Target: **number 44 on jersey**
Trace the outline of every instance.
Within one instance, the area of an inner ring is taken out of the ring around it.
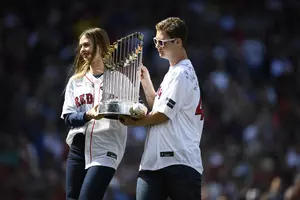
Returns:
[[[203,120],[204,118],[204,110],[202,108],[202,99],[200,96],[200,100],[195,112],[195,115],[201,115],[200,118],[200,120]]]

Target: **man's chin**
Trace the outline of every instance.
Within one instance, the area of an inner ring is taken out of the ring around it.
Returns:
[[[162,52],[158,52],[160,57],[163,58],[165,58],[165,54]]]

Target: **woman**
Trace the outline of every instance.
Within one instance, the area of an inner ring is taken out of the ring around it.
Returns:
[[[112,120],[104,118],[98,114],[98,108],[102,95],[102,88],[104,67],[103,58],[108,51],[110,42],[107,34],[103,29],[97,28],[92,28],[84,31],[79,38],[78,51],[74,62],[75,71],[74,75],[70,78],[66,87],[63,109],[61,116],[64,120],[71,128],[68,134],[66,141],[70,148],[66,164],[66,193],[67,199],[79,199],[81,200],[102,199],[109,184],[123,156],[127,138],[127,128],[117,120]]]

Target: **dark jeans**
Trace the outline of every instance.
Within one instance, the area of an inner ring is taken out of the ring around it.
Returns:
[[[87,170],[85,170],[85,159],[84,155],[85,137],[83,134],[77,134],[74,138],[68,154],[66,165],[66,200],[100,200],[102,199],[109,184],[115,173],[115,169],[109,167],[101,166],[95,166],[91,167]]]
[[[136,200],[166,200],[168,196],[173,200],[201,200],[201,189],[202,175],[192,168],[184,165],[174,165],[159,170],[153,171],[140,171],[138,176],[137,185]]]

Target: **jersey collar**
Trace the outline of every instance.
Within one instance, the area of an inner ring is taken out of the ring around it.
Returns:
[[[85,78],[89,81],[94,84],[98,82],[99,80],[100,82],[101,77],[99,78],[94,77],[92,73],[90,71],[85,74]]]
[[[174,68],[179,66],[182,65],[190,65],[191,63],[192,62],[188,59],[184,59],[180,61],[175,65],[174,66],[170,66],[170,68]]]

